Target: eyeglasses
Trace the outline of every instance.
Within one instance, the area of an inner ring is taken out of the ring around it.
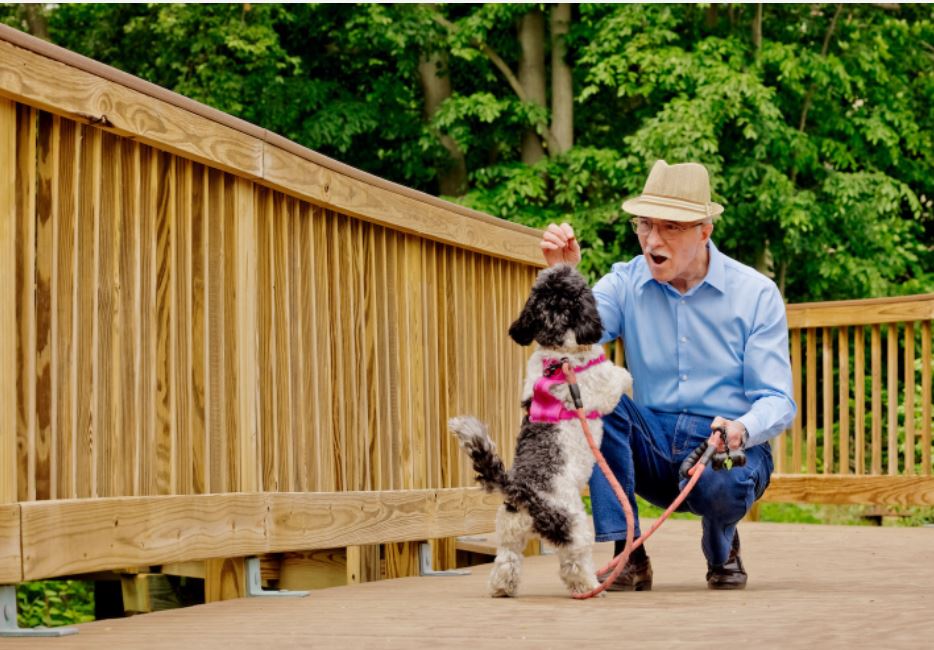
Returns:
[[[660,235],[663,239],[670,239],[675,238],[696,227],[704,225],[704,221],[687,224],[683,224],[666,221],[657,221],[649,218],[638,217],[630,219],[630,223],[634,232],[640,236],[648,236],[651,232],[654,226]]]

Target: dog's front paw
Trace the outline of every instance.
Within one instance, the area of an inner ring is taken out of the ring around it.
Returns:
[[[599,587],[600,583],[596,579],[592,580],[587,580],[582,579],[578,580],[568,581],[566,584],[569,591],[572,595],[581,595],[589,593]],[[596,595],[600,597],[605,596],[605,591]]]

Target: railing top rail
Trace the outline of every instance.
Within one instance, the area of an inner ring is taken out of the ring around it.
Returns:
[[[108,93],[93,93],[88,97],[68,96],[67,106],[58,107],[48,102],[41,89],[31,89],[2,73],[15,69],[18,74],[43,74],[8,61],[10,70],[0,70],[0,94],[59,113],[73,119],[115,129],[137,139],[195,159],[199,158],[254,180],[260,180],[308,200],[333,207],[338,211],[449,243],[460,245],[470,249],[536,265],[542,266],[537,244],[541,234],[538,230],[504,220],[386,180],[325,156],[260,127],[89,58],[21,32],[6,25],[0,25],[0,41],[135,92],[137,100],[155,100],[155,109],[165,105],[181,110],[235,132],[241,141],[255,142],[258,146],[247,144],[226,159],[212,159],[209,152],[196,152],[179,144],[183,139],[167,137],[157,131],[114,116],[122,110]],[[410,215],[414,206],[421,206],[423,215],[412,215],[414,224],[408,229],[397,219],[384,220],[367,205],[360,205],[360,195],[368,191],[380,194],[371,203],[382,203],[387,196],[397,199],[398,205],[389,205],[389,211]],[[291,183],[281,177],[283,156],[310,163],[292,174]],[[321,192],[298,186],[297,176],[307,185],[310,179],[327,181],[336,179]],[[467,231],[437,226],[437,216],[453,216]],[[490,235],[493,231],[512,239],[510,243],[501,245]],[[337,180],[357,187],[358,191],[340,191]],[[198,124],[182,126],[198,134]],[[110,109],[106,114],[99,109],[103,103]],[[278,167],[268,174],[266,166]],[[62,79],[52,74],[48,79]]]
[[[787,305],[788,326],[793,328],[869,325],[929,319],[934,318],[934,293],[900,297],[792,304]]]

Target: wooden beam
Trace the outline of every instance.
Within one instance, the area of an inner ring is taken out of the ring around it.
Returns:
[[[265,546],[265,499],[261,493],[205,496],[125,497],[23,503],[23,539],[24,579],[36,579],[132,565],[147,565],[204,558],[240,556],[258,552]]]
[[[38,579],[125,566],[148,565],[212,558],[239,557],[261,553],[336,548],[354,545],[421,540],[481,532],[492,529],[499,499],[476,488],[454,488],[439,490],[410,490],[386,492],[229,494],[107,498],[22,503],[23,579]]]
[[[518,232],[506,229],[501,224],[458,213],[383,187],[362,184],[357,180],[267,143],[264,151],[264,181],[276,189],[281,189],[299,198],[327,207],[334,206],[345,214],[390,227],[398,231],[414,234],[445,243],[458,245],[481,253],[542,266],[539,231]]]
[[[20,507],[17,503],[12,505],[0,505],[0,584],[16,583],[22,581],[22,567],[20,541]]]
[[[769,487],[763,497],[763,501],[828,504],[859,504],[917,506],[934,506],[934,477],[878,476],[773,475]]]
[[[32,106],[116,133],[182,156],[252,178],[257,178],[262,174],[262,139],[247,136],[234,129],[195,115],[169,103],[90,73],[20,48],[4,40],[0,40],[0,93],[19,102]]]
[[[267,185],[340,212],[440,241],[540,267],[543,263],[539,247],[540,231],[487,215],[381,179],[316,153],[275,134],[98,63],[0,27],[0,96],[121,135],[189,159],[216,167],[250,180],[264,179]]]
[[[173,562],[162,564],[159,568],[159,573],[166,575],[204,579],[205,577],[205,561],[191,560],[189,561]]]
[[[916,295],[918,296],[791,304],[786,309],[789,329],[816,327],[848,326],[880,324],[929,319],[934,318],[934,294]]]
[[[318,589],[344,585],[348,584],[348,556],[344,549],[322,549],[324,550],[291,552],[286,553],[282,559],[278,584],[278,589],[297,590]]]
[[[501,499],[475,488],[450,488],[446,489],[420,489],[377,492],[299,493],[266,493],[269,512],[269,552],[303,549],[333,548],[353,545],[422,540],[487,531],[491,529]]]

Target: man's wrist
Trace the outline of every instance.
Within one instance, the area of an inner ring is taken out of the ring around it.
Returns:
[[[749,446],[749,442],[750,438],[754,435],[752,431],[750,431],[750,426],[745,419],[752,417],[750,414],[746,414],[734,421],[738,424],[741,425],[743,430],[743,434],[742,439],[744,448]]]

